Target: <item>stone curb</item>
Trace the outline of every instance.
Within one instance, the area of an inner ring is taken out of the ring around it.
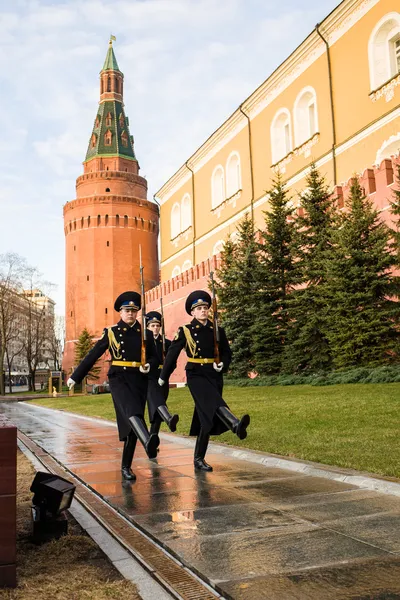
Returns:
[[[208,447],[214,452],[234,458],[268,466],[297,472],[303,475],[325,478],[353,485],[357,487],[395,496],[400,496],[400,482],[376,478],[371,475],[354,470],[337,468],[322,464],[309,461],[294,460],[277,455],[267,454],[262,452],[223,445],[212,441]],[[194,447],[194,439],[174,434],[160,433],[160,437],[190,447]],[[59,411],[29,404],[37,409],[52,410],[87,420],[116,427],[115,423],[105,420],[86,416],[66,411]]]

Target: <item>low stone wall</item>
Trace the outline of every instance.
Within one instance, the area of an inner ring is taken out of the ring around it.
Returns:
[[[16,461],[17,445],[17,428],[11,423],[4,416],[0,415],[0,587],[16,587],[16,477],[17,465]]]

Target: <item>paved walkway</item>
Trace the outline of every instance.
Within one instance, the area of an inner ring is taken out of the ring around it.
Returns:
[[[19,403],[2,403],[0,408],[30,440],[49,454],[106,502],[109,512],[103,511],[104,519],[110,518],[112,508],[132,523],[132,528],[143,532],[163,549],[165,556],[172,556],[210,585],[224,598],[240,600],[336,599],[367,599],[400,598],[400,498],[326,478],[300,474],[295,471],[261,465],[233,458],[232,454],[209,451],[207,459],[214,467],[214,473],[194,473],[193,468],[193,448],[177,436],[164,436],[157,460],[149,461],[139,447],[133,465],[138,480],[133,484],[122,483],[120,477],[121,446],[114,425]],[[186,582],[184,598],[209,598],[213,595],[194,590],[189,596],[190,584]]]

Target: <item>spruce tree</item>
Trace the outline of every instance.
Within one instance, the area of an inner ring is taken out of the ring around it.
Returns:
[[[324,179],[313,163],[306,179],[306,189],[301,198],[304,214],[296,218],[297,234],[297,254],[295,258],[297,287],[288,299],[288,310],[291,323],[284,354],[283,368],[287,372],[315,372],[332,368],[332,359],[327,334],[328,327],[326,306],[327,302],[326,277],[326,264],[332,251],[332,235],[335,225],[335,213],[334,200],[329,192]]]
[[[234,243],[228,239],[221,254],[222,262],[221,267],[217,271],[217,282],[216,286],[221,314],[221,323],[225,328],[228,339],[231,343],[233,358],[231,365],[232,374],[239,377],[246,377],[254,368],[254,361],[252,356],[249,331],[258,309],[256,299],[259,286],[259,263],[257,255],[258,247],[252,219],[247,214],[238,227],[237,231],[238,235]]]
[[[281,369],[282,357],[287,338],[288,322],[287,297],[293,290],[296,279],[296,272],[293,260],[294,248],[296,237],[295,224],[293,216],[295,210],[282,181],[279,173],[273,182],[273,188],[269,192],[269,208],[264,213],[265,229],[261,234],[261,242],[259,246],[260,268],[260,287],[257,293],[257,302],[258,306],[250,333],[252,348],[256,371],[261,375],[278,373]]]
[[[390,249],[391,230],[381,220],[371,201],[364,195],[358,180],[354,178],[351,185],[350,194],[346,204],[346,209],[340,218],[340,227],[335,231],[336,250],[327,265],[329,280],[328,285],[330,290],[328,335],[335,367],[339,368],[357,366],[374,366],[398,359],[396,348],[399,337],[399,303],[393,300],[397,279],[391,272],[396,260]]]
[[[397,174],[396,178],[397,188],[392,190],[394,196],[394,200],[390,201],[391,209],[390,208],[391,214],[396,218],[393,220],[394,230],[392,233],[393,240],[392,247],[395,253],[397,258],[396,263],[397,268],[400,268],[400,163],[397,166]]]
[[[80,363],[94,346],[93,337],[87,329],[88,328],[84,328],[79,336],[77,341],[75,345],[75,359],[76,365]],[[98,380],[99,378],[100,367],[96,367],[96,363],[89,372],[87,378],[94,380]]]

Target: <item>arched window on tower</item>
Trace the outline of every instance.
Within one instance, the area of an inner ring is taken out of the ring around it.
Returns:
[[[109,217],[107,213],[105,216],[105,225],[107,226],[109,221]]]
[[[121,135],[121,141],[123,146],[126,147],[128,146],[128,136],[126,132],[127,131],[123,131]]]
[[[124,217],[124,227],[128,227],[128,217],[126,214]]]
[[[89,217],[88,215],[87,222],[87,226],[90,227],[91,221],[90,215]]]
[[[116,227],[119,227],[119,216],[117,213],[116,218]]]
[[[233,152],[228,158],[226,168],[226,192],[227,198],[229,198],[236,194],[241,188],[241,171],[240,158],[238,152]]]
[[[103,78],[101,78],[101,94],[103,94],[104,89],[104,85]]]
[[[111,79],[109,76],[107,79],[107,92],[111,92]]]
[[[192,267],[192,263],[191,260],[187,260],[183,263],[182,268],[182,272],[186,271]]]
[[[111,130],[107,130],[104,136],[104,141],[105,145],[106,145],[110,146],[112,142],[112,134]]]
[[[96,146],[97,138],[96,134],[93,133],[91,137],[91,147],[94,148]]]
[[[99,115],[97,115],[95,123],[95,128],[98,128],[100,124],[100,119]]]
[[[112,122],[112,115],[110,111],[106,116],[106,126],[109,127],[111,126]]]
[[[83,229],[84,225],[84,217],[82,217],[81,220],[81,229]]]
[[[119,124],[122,129],[123,127],[125,122],[123,113],[121,112],[119,116]]]
[[[97,226],[100,226],[101,224],[101,217],[102,216],[98,215],[97,220]]]

